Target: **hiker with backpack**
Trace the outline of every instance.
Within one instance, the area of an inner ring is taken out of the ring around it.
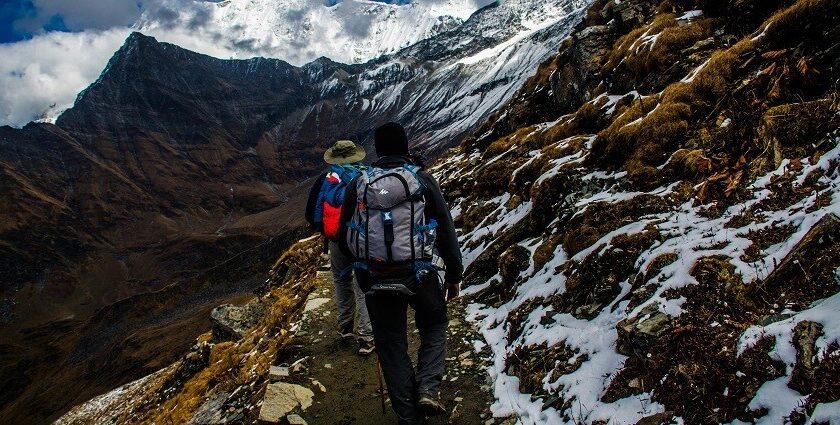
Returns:
[[[364,171],[348,186],[342,211],[340,240],[341,248],[355,259],[354,266],[358,283],[365,293],[377,351],[393,408],[401,425],[422,423],[425,417],[445,413],[445,408],[439,398],[439,388],[444,374],[448,318],[447,301],[458,296],[463,267],[458,242],[450,212],[436,180],[408,157],[408,141],[404,128],[396,123],[388,123],[376,129],[374,136],[378,161]],[[416,374],[408,354],[407,329],[407,306],[413,307],[421,342],[418,352]],[[443,281],[432,261],[435,248],[447,267]]]
[[[359,345],[358,354],[367,356],[373,352],[374,346],[371,324],[365,302],[365,295],[353,281],[352,258],[346,255],[340,248],[338,242],[341,212],[347,187],[366,167],[361,164],[366,155],[364,148],[348,140],[339,140],[324,153],[324,160],[330,166],[326,173],[318,178],[311,189],[306,209],[306,218],[312,227],[322,233],[328,242],[328,248],[335,290],[335,299],[338,309],[338,319],[339,333],[342,339],[349,340],[357,337]]]

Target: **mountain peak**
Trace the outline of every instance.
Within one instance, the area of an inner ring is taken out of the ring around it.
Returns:
[[[160,44],[154,37],[145,35],[137,31],[132,31],[129,35],[117,53],[124,51],[130,52],[134,48],[146,46],[156,44]]]

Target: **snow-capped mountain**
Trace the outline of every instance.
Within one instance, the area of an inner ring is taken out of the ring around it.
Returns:
[[[151,10],[144,13],[134,27],[138,31],[164,35],[167,28],[175,27],[188,28],[195,32],[196,37],[208,37],[238,58],[257,56],[280,58],[294,64],[301,65],[322,56],[344,63],[358,63],[398,51],[419,41],[455,28],[480,8],[489,4],[493,0],[420,0],[404,4],[363,0],[344,0],[333,2],[317,0],[226,0],[219,2],[195,1],[186,6],[162,10]]]
[[[399,52],[364,64],[358,73],[325,80],[319,83],[322,98],[328,99],[340,95],[351,109],[350,115],[365,117],[387,116],[404,123],[412,135],[414,144],[431,150],[450,146],[487,117],[489,113],[505,102],[530,75],[532,70],[554,52],[562,39],[568,35],[581,16],[586,0],[553,0],[537,3],[525,0],[509,0],[499,5],[481,10],[456,29],[422,41]],[[304,69],[317,69],[319,65],[309,64]]]

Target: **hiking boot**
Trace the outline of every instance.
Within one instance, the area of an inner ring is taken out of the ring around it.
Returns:
[[[371,354],[375,350],[375,345],[373,341],[361,339],[359,342],[359,349],[358,351],[359,355],[366,356]]]
[[[339,330],[339,333],[342,339],[346,341],[355,338],[355,334],[352,326],[348,326]]]
[[[420,393],[419,396],[418,404],[422,411],[428,416],[433,416],[445,414],[447,411],[445,407],[438,398],[426,393]]]

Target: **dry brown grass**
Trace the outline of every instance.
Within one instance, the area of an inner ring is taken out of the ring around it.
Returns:
[[[595,243],[606,234],[636,220],[644,215],[662,212],[668,208],[667,202],[658,196],[648,195],[641,195],[628,200],[614,203],[599,202],[589,205],[586,213],[576,216],[569,224],[563,239],[563,246],[570,255],[574,255]]]
[[[691,82],[678,82],[671,85],[659,96],[650,96],[633,104],[599,134],[593,149],[594,153],[613,166],[625,165],[630,177],[640,181],[653,179],[657,172],[654,167],[667,160],[671,152],[691,137],[691,129],[695,128],[698,112],[717,102],[731,88],[734,70],[742,53],[752,48],[752,43],[747,38],[729,49],[714,53]]]
[[[668,13],[657,15],[649,24],[642,26],[631,31],[620,38],[614,45],[603,68],[610,70],[615,68],[623,61],[634,54],[632,49],[636,48],[640,38],[646,35],[652,35],[657,34],[666,28],[676,26],[677,24],[675,15]]]
[[[534,270],[541,270],[546,263],[554,257],[554,253],[557,247],[561,243],[562,239],[560,234],[552,234],[543,241],[536,249],[533,254]]]
[[[532,138],[531,135],[535,130],[535,125],[518,129],[513,133],[498,139],[490,144],[484,152],[483,155],[483,159],[488,160],[507,151],[512,147],[517,146],[522,146],[527,148]]]
[[[682,26],[677,25],[675,20],[673,26],[668,26],[662,29],[655,42],[651,48],[643,48],[625,59],[624,65],[637,76],[643,76],[651,72],[664,71],[673,65],[680,57],[682,51],[697,42],[711,36],[717,19],[707,18],[694,20]]]
[[[802,158],[807,157],[813,153],[813,147],[832,130],[840,127],[840,119],[829,98],[815,101],[780,105],[769,109],[764,113],[758,133],[765,144],[765,150],[772,155],[774,168],[779,166],[783,158]]]
[[[694,180],[701,177],[706,176],[712,171],[712,160],[708,158],[703,150],[697,149],[692,150],[686,149],[678,149],[672,156],[669,164],[667,168],[673,171],[676,176],[690,180]]]
[[[818,25],[807,25],[807,23],[833,19],[836,26],[836,20],[840,13],[840,3],[835,0],[799,0],[790,7],[780,10],[766,20],[762,26],[764,34],[758,42],[764,44],[797,45],[805,39],[813,37],[822,37]]]

